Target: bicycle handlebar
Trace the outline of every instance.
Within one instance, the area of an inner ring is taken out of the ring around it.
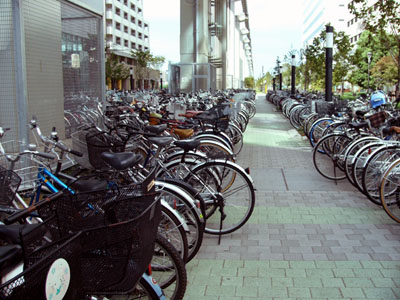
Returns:
[[[60,191],[45,198],[37,203],[30,206],[24,209],[18,211],[9,216],[4,219],[4,223],[7,225],[14,223],[29,216],[32,212],[38,209],[49,202],[54,200],[61,196],[64,193]]]

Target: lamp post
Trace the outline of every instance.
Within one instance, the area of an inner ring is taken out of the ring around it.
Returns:
[[[292,54],[292,60],[291,77],[291,96],[294,97],[295,95],[295,56],[296,55]]]
[[[333,34],[333,27],[328,25],[327,27],[326,25],[326,42],[325,46],[326,50],[326,58],[325,63],[326,61],[325,67],[326,65],[325,86],[325,101],[329,101],[328,102],[332,101],[332,73],[333,51],[333,43],[334,39]]]
[[[368,80],[367,89],[367,93],[370,93],[370,64],[372,56],[372,52],[368,52],[367,54],[368,62]]]

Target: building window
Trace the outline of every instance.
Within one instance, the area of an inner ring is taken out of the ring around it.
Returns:
[[[353,22],[357,23],[358,19],[359,18],[355,17],[355,21]]]
[[[120,45],[121,44],[121,40],[120,37],[116,37],[116,44]]]
[[[136,31],[132,29],[131,30],[131,35],[135,37],[136,35]]]
[[[138,36],[139,39],[142,39],[142,33],[139,33]]]
[[[350,38],[350,43],[353,43],[353,38]]]
[[[347,24],[348,27],[350,27],[350,21],[348,21]]]
[[[118,8],[115,9],[115,14],[119,16],[120,16],[120,9]]]
[[[139,45],[138,47],[141,52],[142,49],[142,45]]]
[[[128,31],[128,29],[129,31],[128,26],[124,26],[124,31],[125,33],[129,33]]]
[[[148,30],[146,29],[148,29],[148,24],[144,23],[144,29]]]
[[[144,50],[147,51],[149,50],[148,47],[145,47]]]
[[[138,22],[138,26],[141,27],[142,27],[142,21],[139,20]]]
[[[116,22],[116,28],[117,30],[121,30],[121,24],[118,22]]]
[[[132,42],[131,43],[131,47],[132,49],[136,49],[136,43]]]
[[[128,0],[124,0],[124,5],[128,6],[126,5],[128,5]]]
[[[142,13],[142,9],[140,8],[138,8],[137,12],[138,10],[138,14],[141,14]]]
[[[128,20],[128,13],[124,12],[124,19]]]
[[[354,36],[354,42],[357,42],[358,38],[357,36]]]
[[[135,17],[131,16],[131,23],[134,23],[135,25],[136,21]]]
[[[131,9],[135,11],[136,8],[134,4],[132,4],[130,5]]]
[[[124,45],[125,47],[129,47],[129,43],[128,40],[124,40]]]

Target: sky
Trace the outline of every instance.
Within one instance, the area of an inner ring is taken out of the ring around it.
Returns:
[[[263,72],[271,72],[276,65],[277,56],[282,61],[284,56],[292,49],[301,49],[301,41],[302,1],[296,0],[247,0],[249,16],[250,32],[252,48],[254,72],[255,78],[259,78]],[[153,55],[160,55],[165,57],[167,62],[170,61],[173,63],[180,61],[179,50],[180,20],[180,0],[143,0],[143,11],[144,19],[149,22],[150,38],[150,50]],[[163,69],[167,69],[167,64],[165,64]],[[236,2],[239,6],[241,2]]]

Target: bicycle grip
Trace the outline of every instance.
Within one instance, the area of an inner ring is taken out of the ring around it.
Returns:
[[[84,154],[80,152],[72,149],[70,149],[69,152],[74,155],[80,157],[84,156],[82,155]]]
[[[64,193],[60,191],[45,198],[37,203],[30,206],[24,209],[18,211],[9,216],[4,219],[4,224],[8,225],[16,222],[22,219],[27,217],[34,211],[51,201],[54,200],[59,197]]]
[[[56,157],[57,156],[51,153],[39,152],[38,152],[36,153],[35,154],[35,155],[48,159],[55,159]]]

